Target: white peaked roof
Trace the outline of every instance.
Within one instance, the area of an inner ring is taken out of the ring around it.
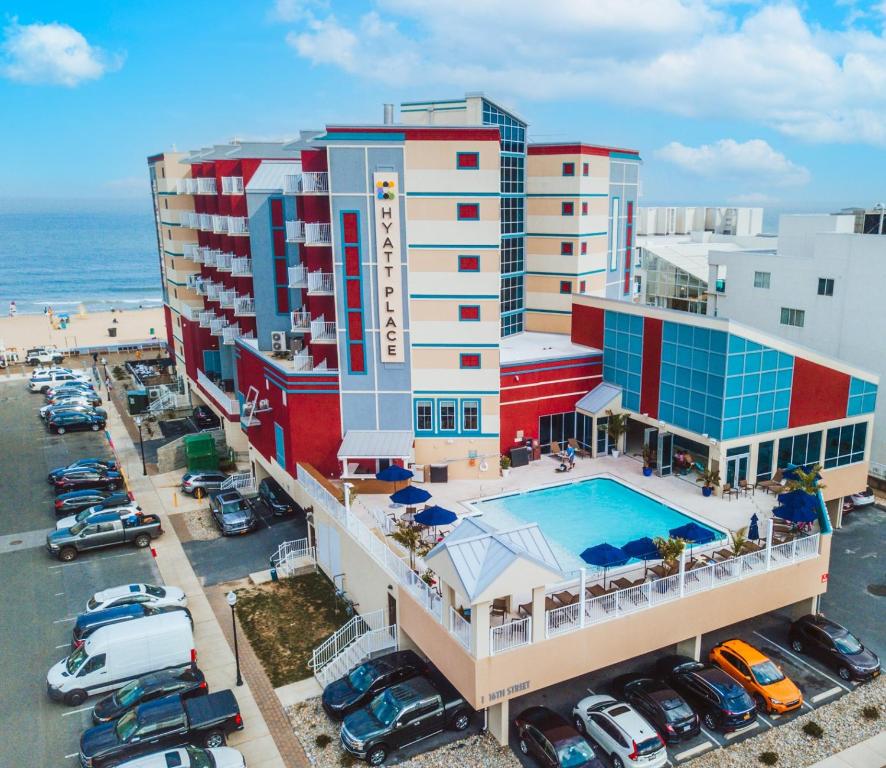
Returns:
[[[451,585],[472,601],[476,598],[512,565],[520,562],[533,564],[556,578],[561,578],[562,569],[549,543],[538,525],[534,523],[505,530],[498,530],[478,518],[464,518],[455,529],[424,558],[428,564],[444,556],[448,557],[458,583]]]
[[[353,458],[378,458],[395,459],[412,458],[414,435],[412,431],[385,430],[347,430],[337,454],[338,459]]]
[[[301,171],[300,163],[291,162],[269,161],[261,161],[261,163],[246,186],[246,193],[261,192],[284,192],[285,176],[297,174]]]
[[[577,402],[575,409],[593,415],[599,413],[605,409],[620,395],[622,391],[620,387],[615,385],[604,383],[600,383]]]

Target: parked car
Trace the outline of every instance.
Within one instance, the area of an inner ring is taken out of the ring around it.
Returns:
[[[458,731],[465,731],[469,726],[474,712],[454,687],[437,670],[431,670],[428,674],[396,685],[380,693],[364,708],[356,710],[344,718],[340,731],[340,739],[345,750],[372,765],[382,765],[391,752],[449,728]]]
[[[628,704],[604,695],[591,695],[580,700],[573,709],[574,725],[579,732],[589,737],[608,755],[612,768],[621,768],[639,763],[648,768],[660,768],[666,764],[668,759],[665,743],[652,726]]]
[[[700,715],[705,727],[730,732],[749,726],[756,720],[756,705],[744,689],[731,677],[719,668],[699,662],[687,656],[672,655],[659,660],[658,667],[661,674],[693,707]]]
[[[46,400],[48,401],[55,397],[63,395],[91,393],[96,395],[96,389],[91,380],[78,380],[67,381],[61,382],[46,390],[44,394]]]
[[[274,478],[267,477],[260,481],[258,489],[258,496],[275,516],[281,516],[290,514],[294,514],[298,507],[294,500],[288,495]]]
[[[100,723],[118,719],[128,711],[146,702],[174,694],[178,694],[183,699],[204,695],[208,693],[208,687],[203,674],[193,663],[184,667],[158,672],[136,678],[96,703],[92,712],[93,722]]]
[[[132,544],[140,549],[150,545],[151,541],[163,533],[159,516],[152,514],[144,514],[139,511],[123,514],[119,511],[112,510],[94,515],[72,527],[50,532],[46,538],[46,546],[50,554],[64,562],[70,562],[77,558],[81,552],[125,544]]]
[[[223,535],[240,535],[248,533],[256,527],[258,521],[250,501],[244,497],[235,489],[215,493],[210,500],[210,511],[213,519]]]
[[[37,366],[41,364],[58,364],[62,362],[64,357],[58,349],[50,346],[51,347],[37,347],[28,349],[25,355],[25,362],[31,366]]]
[[[42,366],[38,365],[35,369],[32,370],[31,375],[32,376],[46,375],[56,373],[70,373],[74,372],[74,369],[57,365]]]
[[[52,483],[55,477],[63,474],[70,470],[75,470],[79,468],[96,468],[106,470],[117,470],[117,464],[114,459],[96,458],[84,458],[73,462],[65,466],[57,467],[50,471],[47,476],[48,483]]]
[[[56,521],[56,530],[61,530],[66,528],[70,528],[80,523],[89,523],[94,518],[98,519],[103,515],[112,511],[123,516],[133,515],[141,512],[141,507],[137,505],[135,501],[106,510],[101,504],[83,510],[75,515],[70,515]]]
[[[132,500],[127,492],[115,492],[98,489],[80,489],[59,494],[54,501],[54,513],[59,516],[67,516],[98,505],[106,509],[127,504]]]
[[[604,764],[600,761],[591,745],[572,726],[565,718],[549,709],[538,706],[527,709],[515,718],[514,725],[517,733],[519,748],[524,755],[531,756],[541,765],[550,768],[604,768]]]
[[[228,747],[224,747],[205,749],[191,745],[156,752],[118,764],[118,768],[246,768],[246,764],[242,754],[238,750]]]
[[[49,406],[45,406],[40,409],[41,418],[48,421],[58,414],[65,413],[77,413],[96,416],[106,421],[107,419],[107,411],[101,408],[97,408],[84,401],[63,401],[61,403]]]
[[[864,491],[855,494],[851,494],[849,497],[852,503],[854,508],[872,505],[876,502],[876,498],[871,487],[868,486]]]
[[[809,614],[793,622],[789,631],[789,641],[794,652],[808,654],[814,656],[828,666],[836,670],[842,679],[865,681],[878,677],[881,670],[880,660],[874,652],[864,646],[862,642],[845,628],[820,614],[816,615]]]
[[[205,406],[198,406],[193,409],[192,418],[197,428],[201,430],[208,429],[214,429],[220,427],[220,420],[212,410]]]
[[[177,611],[183,612],[189,617],[193,629],[193,620],[190,612],[187,608],[178,606],[166,606],[158,607],[145,604],[133,603],[81,614],[77,617],[72,632],[71,649],[75,650],[84,643],[86,639],[101,627],[155,615]]]
[[[28,387],[31,392],[38,393],[44,393],[48,390],[66,382],[82,382],[87,383],[91,381],[89,373],[71,372],[57,372],[53,373],[33,376],[29,379]]]
[[[134,583],[115,587],[96,592],[88,602],[86,608],[88,613],[122,605],[141,603],[155,607],[172,606],[187,606],[187,599],[184,593],[180,588],[167,586],[160,586],[142,583]]]
[[[181,485],[181,490],[184,494],[201,497],[209,494],[209,492],[219,490],[223,482],[227,479],[228,475],[224,472],[213,470],[201,470],[203,471],[188,472],[183,475]]]
[[[76,411],[67,411],[59,413],[50,413],[47,419],[47,424],[49,431],[60,435],[69,431],[86,430],[98,431],[104,429],[106,424],[106,416],[95,412],[91,413],[83,413]]]
[[[799,689],[784,673],[780,667],[754,647],[739,639],[730,639],[715,646],[710,652],[709,659],[733,678],[752,696],[759,711],[782,713],[794,710],[802,706],[803,698]]]
[[[85,768],[102,768],[107,765],[118,765],[123,760],[155,751],[160,748],[178,746],[184,743],[195,743],[211,749],[225,746],[227,734],[243,728],[243,722],[236,699],[232,691],[226,690],[204,696],[184,700],[177,694],[145,703],[128,712],[118,720],[93,726],[83,733],[80,740],[80,763]]]
[[[386,654],[370,660],[356,666],[345,676],[328,684],[323,690],[322,705],[327,714],[333,719],[339,720],[352,711],[364,706],[380,692],[398,683],[426,673],[429,665],[414,652],[409,650]]]
[[[41,417],[45,419],[47,414],[50,410],[66,406],[85,406],[96,408],[100,406],[102,402],[101,398],[94,393],[80,392],[73,393],[64,393],[52,398],[44,405],[40,407],[38,412]]]
[[[79,489],[104,489],[112,491],[123,486],[123,477],[117,470],[106,470],[87,467],[77,470],[71,470],[55,478],[53,482],[56,495]]]
[[[654,726],[664,741],[670,744],[693,738],[700,733],[700,720],[698,716],[678,693],[660,680],[648,677],[627,675],[619,679],[616,686],[626,701]]]

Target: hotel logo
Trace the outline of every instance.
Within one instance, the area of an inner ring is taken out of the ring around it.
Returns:
[[[373,175],[375,194],[376,254],[378,294],[378,307],[381,363],[405,363],[404,345],[402,271],[402,246],[400,234],[399,209],[397,200],[398,174],[389,172],[380,172]]]

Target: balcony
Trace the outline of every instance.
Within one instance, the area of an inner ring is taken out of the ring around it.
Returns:
[[[209,232],[213,232],[213,216],[209,214],[201,213],[198,216],[198,224],[201,231]]]
[[[252,276],[252,268],[251,259],[247,257],[238,257],[234,256],[231,260],[231,272],[233,277]]]
[[[214,177],[196,178],[196,194],[207,194],[216,195],[218,192],[216,179]]]
[[[290,313],[291,315],[291,331],[295,333],[305,333],[310,331],[311,323],[310,313],[306,311],[295,311]]]
[[[244,193],[244,189],[243,178],[239,176],[231,176],[229,177],[222,177],[222,194],[227,195],[238,195]]]
[[[291,361],[292,369],[295,371],[302,371],[302,372],[314,370],[313,363],[313,357],[304,350],[294,355]]]
[[[196,243],[185,243],[183,246],[183,257],[195,262],[199,261],[199,256],[200,246]]]
[[[330,295],[334,293],[334,285],[333,274],[319,271],[307,273],[307,289],[308,295]]]
[[[212,301],[220,301],[220,294],[223,288],[223,284],[210,281],[205,282],[206,298]]]
[[[212,224],[213,232],[217,234],[226,234],[228,230],[228,217],[221,215],[212,215]]]
[[[240,329],[238,324],[234,324],[223,328],[222,331],[222,343],[226,345],[233,345],[235,341],[240,335]]]
[[[197,180],[192,178],[185,179],[177,179],[175,182],[177,194],[184,195],[182,194],[187,194],[191,195],[196,193],[197,189]]]
[[[216,255],[221,252],[207,247],[203,247],[200,252],[201,254],[200,262],[209,267],[214,267],[216,263]]]
[[[202,294],[203,292],[203,285],[206,279],[196,273],[188,274],[186,281],[187,287],[194,292]]]
[[[200,316],[202,312],[202,306],[197,306],[185,304],[180,304],[180,314],[187,320],[193,322],[199,322]]]
[[[303,221],[296,220],[292,221],[286,221],[285,225],[286,229],[286,241],[292,243],[298,243],[305,242],[305,225]]]
[[[319,318],[310,322],[311,343],[336,343],[336,326],[334,322],[325,322],[325,318],[322,314]]]
[[[197,382],[200,388],[226,413],[233,416],[238,415],[240,411],[238,401],[232,398],[220,388],[210,379],[206,375],[203,371],[198,369],[197,376]]]
[[[232,266],[233,254],[226,252],[216,251],[215,266],[218,271],[228,272],[232,271]]]
[[[229,289],[219,291],[219,302],[221,307],[226,308],[233,308],[237,299],[237,290]]]
[[[161,208],[159,212],[161,223],[167,225],[171,225],[178,226],[181,222],[181,211],[172,209],[173,210]]]
[[[227,321],[224,317],[219,317],[211,320],[209,328],[211,335],[216,336],[221,336],[224,328],[227,327]]]
[[[234,307],[235,315],[240,316],[255,316],[256,312],[255,299],[251,296],[242,296],[235,299]]]
[[[331,244],[331,225],[328,223],[305,223],[305,244],[309,246],[322,246]]]
[[[228,217],[228,234],[235,236],[243,236],[249,234],[248,219],[245,217]]]
[[[329,189],[327,172],[302,172],[304,173],[287,175],[284,180],[284,194],[328,194]]]
[[[211,323],[215,318],[215,312],[211,310],[206,310],[199,312],[199,321],[200,327],[207,328],[211,327]]]
[[[307,278],[307,271],[305,265],[296,265],[288,268],[289,276],[289,288],[294,289],[304,289],[308,287]]]

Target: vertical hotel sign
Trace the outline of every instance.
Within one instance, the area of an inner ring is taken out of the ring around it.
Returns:
[[[398,174],[391,172],[377,172],[373,175],[375,196],[376,252],[381,363],[405,363],[404,344],[402,270],[402,248],[399,217],[398,194]]]

